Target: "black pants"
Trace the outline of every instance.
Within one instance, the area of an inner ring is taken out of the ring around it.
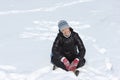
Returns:
[[[68,71],[63,63],[59,60],[53,57],[51,57],[51,61],[53,64],[54,65],[63,69],[67,71]],[[79,68],[85,65],[86,60],[84,59],[83,59],[79,61],[77,68]]]

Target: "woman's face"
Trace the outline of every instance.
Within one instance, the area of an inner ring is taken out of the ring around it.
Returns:
[[[65,37],[69,37],[71,33],[70,29],[68,28],[66,28],[61,31]]]

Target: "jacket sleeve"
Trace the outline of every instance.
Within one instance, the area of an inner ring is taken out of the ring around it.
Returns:
[[[83,59],[85,55],[86,50],[82,41],[77,32],[75,35],[75,37],[76,41],[79,53],[78,52],[77,56],[79,59]]]
[[[61,47],[60,42],[60,38],[61,37],[57,36],[53,44],[52,49],[52,53],[55,58],[60,59],[63,57],[61,53],[60,54]]]

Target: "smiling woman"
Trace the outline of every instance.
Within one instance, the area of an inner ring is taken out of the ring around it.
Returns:
[[[84,58],[86,50],[83,43],[78,34],[79,33],[74,32],[72,28],[68,25],[67,21],[63,20],[60,20],[58,23],[59,30],[60,30],[53,44],[52,51],[51,61],[54,65],[53,70],[55,69],[55,65],[57,67],[63,68],[61,69],[68,71],[73,71],[77,77],[79,74],[79,70],[76,69],[83,66],[84,66],[85,62],[86,62]]]

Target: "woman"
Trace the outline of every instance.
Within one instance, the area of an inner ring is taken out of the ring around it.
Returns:
[[[78,34],[79,33],[77,33],[74,31],[73,30],[65,20],[61,20],[58,22],[59,32],[53,44],[52,51],[51,61],[54,65],[53,71],[56,67],[59,67],[67,71],[73,71],[77,77],[79,73],[79,69],[78,71],[77,68],[82,67],[85,63],[85,58],[84,60],[85,53],[86,51],[83,43],[81,39]]]

